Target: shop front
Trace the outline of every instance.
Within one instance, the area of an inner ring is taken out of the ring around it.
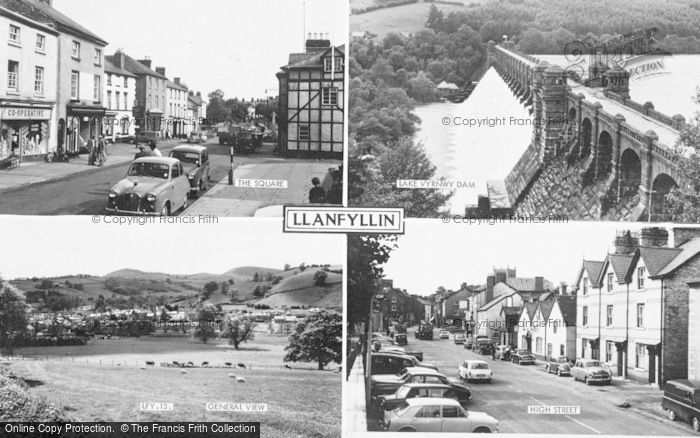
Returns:
[[[81,153],[87,153],[90,145],[96,144],[98,136],[102,134],[103,121],[107,110],[103,107],[95,105],[67,105],[67,120],[65,124],[66,133],[65,138],[65,152],[69,155],[77,155]],[[61,120],[58,125],[62,125]]]
[[[43,159],[49,151],[49,144],[50,122],[52,114],[52,107],[48,105],[24,105],[0,103],[0,161],[16,158],[20,162],[24,160],[34,160]]]

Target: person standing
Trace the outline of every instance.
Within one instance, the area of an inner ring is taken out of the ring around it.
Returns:
[[[313,204],[314,203],[324,203],[325,201],[326,193],[324,189],[320,186],[320,182],[319,178],[315,177],[312,180],[313,187],[310,189],[309,196],[309,202]]]
[[[99,162],[99,166],[103,166],[106,161],[106,143],[104,137],[105,136],[100,135],[98,142],[97,149],[98,158],[97,158]]]
[[[155,143],[151,143],[150,146],[151,151],[153,156],[161,157],[162,155],[162,153],[158,150],[156,145]]]
[[[89,155],[88,156],[88,165],[93,165],[95,164],[96,156],[96,147],[94,139],[91,135],[87,143],[87,147]]]

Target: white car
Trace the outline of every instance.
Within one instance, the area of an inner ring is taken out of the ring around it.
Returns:
[[[393,410],[385,411],[381,424],[383,430],[387,431],[408,432],[441,432],[474,433],[498,433],[499,421],[485,413],[465,410],[457,400],[441,398],[418,397],[408,399]]]
[[[489,367],[487,362],[480,360],[465,360],[458,366],[458,373],[460,378],[468,381],[472,380],[485,381],[490,384],[492,377],[492,371]]]
[[[450,335],[448,331],[446,330],[441,330],[439,333],[439,338],[442,339],[449,339]]]

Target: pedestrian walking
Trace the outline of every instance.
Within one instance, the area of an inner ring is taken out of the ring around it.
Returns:
[[[95,164],[96,156],[96,147],[95,142],[93,137],[92,136],[88,139],[87,144],[88,154],[88,165],[93,165]]]
[[[151,143],[150,146],[151,151],[153,156],[161,157],[162,156],[161,152],[157,149],[157,147],[155,143]]]
[[[106,142],[104,138],[104,136],[100,135],[98,142],[97,151],[97,158],[100,167],[103,166],[106,161]]]

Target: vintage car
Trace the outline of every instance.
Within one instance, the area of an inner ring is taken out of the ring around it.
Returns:
[[[407,335],[404,333],[399,333],[394,336],[394,339],[397,345],[406,345],[408,344]]]
[[[679,419],[690,423],[695,432],[700,432],[700,380],[671,380],[667,381],[664,387],[664,393],[661,406],[667,411],[668,418],[672,421]]]
[[[568,358],[564,356],[562,356],[555,358],[550,358],[545,365],[545,370],[549,373],[553,373],[559,376],[571,376],[571,366],[570,362]]]
[[[459,364],[458,371],[459,377],[467,381],[485,381],[490,384],[492,377],[492,371],[486,362],[481,360],[466,360]]]
[[[431,383],[454,384],[461,384],[458,380],[449,378],[433,369],[422,367],[411,367],[401,370],[398,374],[371,375],[371,390],[370,394],[373,396],[394,393],[398,388],[407,383]]]
[[[157,134],[154,132],[144,132],[142,133],[136,133],[138,134],[120,138],[122,142],[123,140],[130,144],[146,144],[150,146],[155,146],[157,143]]]
[[[465,342],[463,343],[463,347],[466,349],[472,349],[474,344],[474,337],[472,336],[468,336],[465,338]]]
[[[473,433],[498,433],[499,424],[497,420],[485,413],[465,410],[457,400],[445,398],[419,398],[408,399],[393,410],[385,411],[381,424],[382,429],[386,431],[413,432],[450,432]]]
[[[493,352],[494,344],[492,339],[488,338],[478,338],[473,346],[473,351],[477,352],[483,355],[491,355]]]
[[[449,339],[449,335],[450,335],[448,331],[443,329],[444,330],[440,330],[438,337],[441,339]]]
[[[396,352],[379,351],[371,354],[371,369],[372,375],[387,374],[395,374],[406,368],[415,367],[423,367],[432,369],[436,371],[438,370],[437,366],[421,362],[413,356],[408,355],[404,353]]]
[[[172,149],[169,156],[179,160],[182,164],[190,184],[190,191],[193,196],[198,196],[206,190],[211,177],[208,151],[206,147],[202,146],[179,145]]]
[[[571,373],[575,381],[580,380],[587,384],[598,383],[607,384],[611,384],[611,372],[607,369],[604,366],[599,360],[585,359],[578,359],[571,369]]]
[[[510,360],[511,353],[511,349],[510,346],[506,345],[499,345],[495,347],[494,355],[494,359],[506,360],[506,361]]]
[[[132,162],[127,172],[126,177],[112,187],[109,192],[106,210],[112,213],[130,215],[168,215],[179,210],[184,210],[187,206],[190,189],[190,184],[180,161],[174,158],[166,157],[145,157],[136,159]]]
[[[448,398],[457,400],[462,405],[466,404],[471,398],[471,392],[467,387],[460,385],[451,385],[428,383],[410,383],[402,386],[393,394],[387,394],[378,396],[374,401],[377,407],[383,411],[394,409],[408,399],[420,397],[439,398]]]
[[[530,364],[534,365],[536,363],[536,359],[534,355],[528,350],[524,349],[519,349],[511,353],[511,361],[521,365]]]
[[[187,140],[188,143],[193,143],[197,144],[206,142],[208,138],[205,132],[199,131],[193,131],[188,135]]]
[[[466,336],[465,337],[464,333],[455,333],[454,336],[454,343],[460,345],[458,344],[462,344],[465,342]]]

